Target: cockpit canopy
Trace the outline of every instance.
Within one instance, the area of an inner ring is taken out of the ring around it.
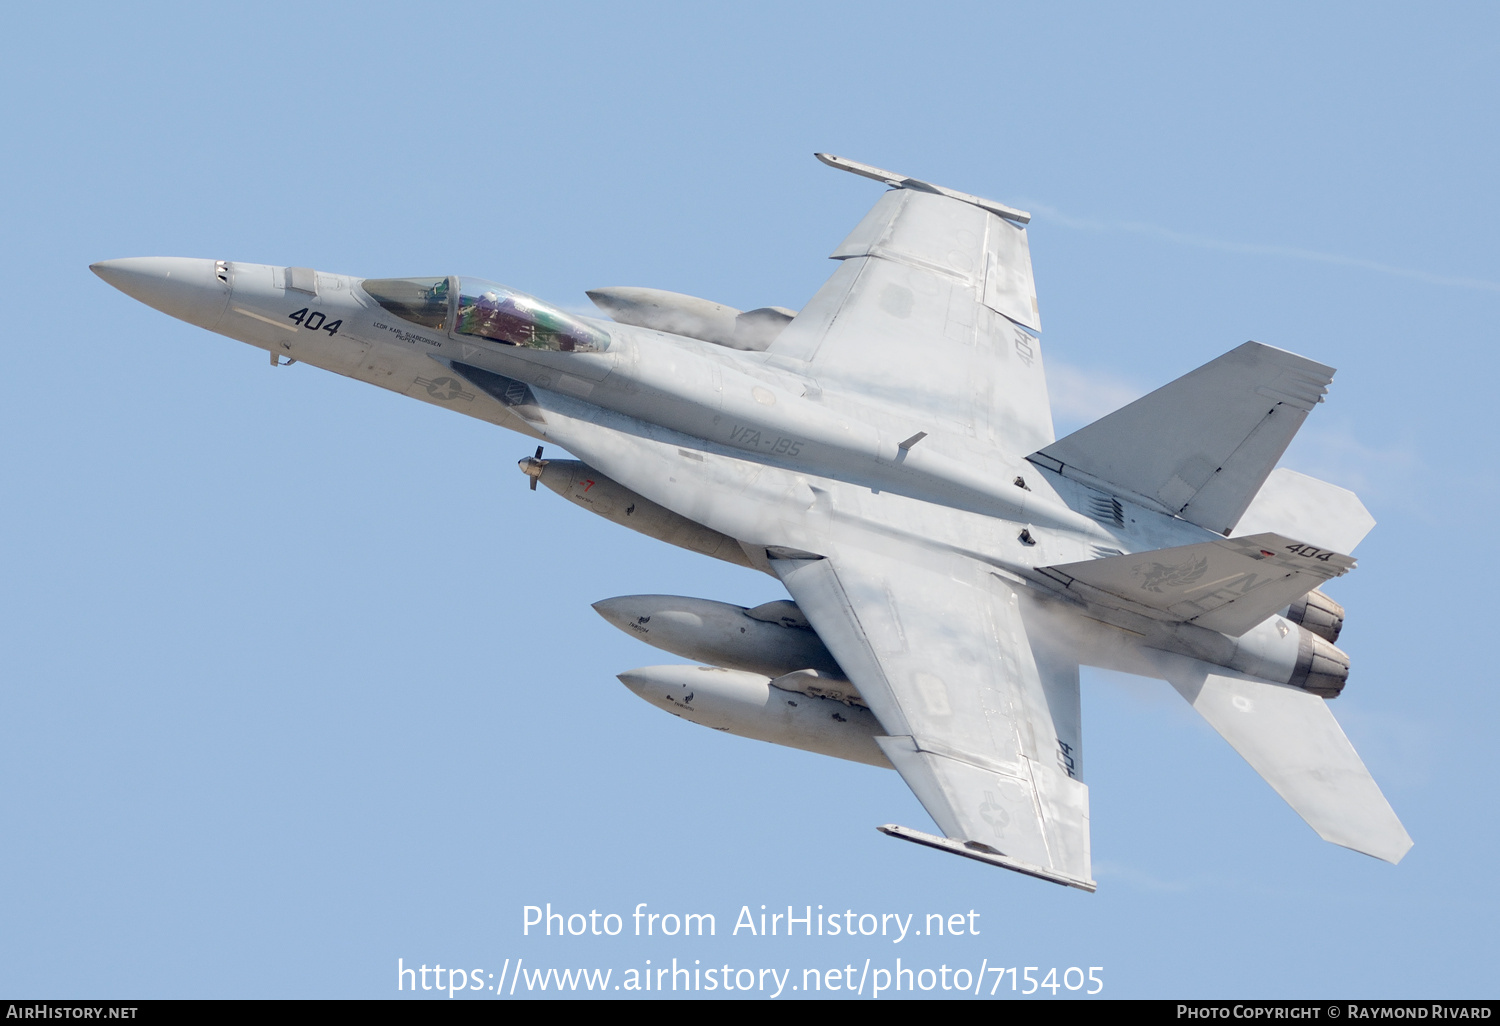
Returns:
[[[403,319],[429,329],[454,335],[479,338],[507,345],[563,352],[599,352],[608,348],[609,333],[529,295],[482,279],[451,277],[438,278],[368,279],[361,284],[365,292],[386,310]]]

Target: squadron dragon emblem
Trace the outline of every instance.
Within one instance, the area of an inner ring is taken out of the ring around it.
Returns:
[[[1190,559],[1174,564],[1164,564],[1159,562],[1141,563],[1131,568],[1132,576],[1141,579],[1141,589],[1159,593],[1165,588],[1181,587],[1194,583],[1203,577],[1208,569],[1208,560],[1206,556],[1195,559]]]

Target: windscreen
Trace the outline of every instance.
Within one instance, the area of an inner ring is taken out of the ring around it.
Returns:
[[[381,307],[401,318],[424,327],[441,331],[446,327],[450,289],[448,277],[432,278],[366,279],[361,286]]]

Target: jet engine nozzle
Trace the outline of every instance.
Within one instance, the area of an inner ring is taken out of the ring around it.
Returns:
[[[1288,684],[1301,688],[1326,699],[1336,698],[1346,685],[1350,668],[1350,661],[1348,655],[1320,636],[1304,629],[1299,632],[1299,650],[1296,664]]]
[[[1344,607],[1319,590],[1314,589],[1288,607],[1286,618],[1330,642],[1336,642],[1341,632],[1345,616]]]

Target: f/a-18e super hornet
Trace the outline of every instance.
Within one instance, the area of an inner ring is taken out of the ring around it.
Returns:
[[[294,268],[209,259],[133,258],[92,265],[103,280],[160,311],[269,351],[272,364],[301,361],[509,428],[578,457],[519,461],[529,478],[602,517],[665,542],[777,576],[791,597],[752,608],[672,595],[611,598],[594,606],[609,621],[654,646],[709,665],[648,667],[620,675],[634,693],[678,716],[719,730],[897,770],[938,825],[938,834],[887,824],[886,834],[1074,887],[1093,891],[1079,687],[1080,663],[1167,680],[1324,839],[1396,863],[1413,843],[1325,704],[1344,689],[1350,663],[1336,642],[1345,611],[1316,587],[1355,566],[1348,553],[1374,524],[1352,492],[1274,466],[1332,379],[1332,367],[1251,341],[1062,439],[1055,438],[1045,384],[1025,211],[823,153],[822,162],[890,186],[832,255],[839,267],[800,313],[774,306],[748,311],[653,288],[603,288],[588,294],[609,319],[576,316],[501,284],[459,276],[372,280]]]

